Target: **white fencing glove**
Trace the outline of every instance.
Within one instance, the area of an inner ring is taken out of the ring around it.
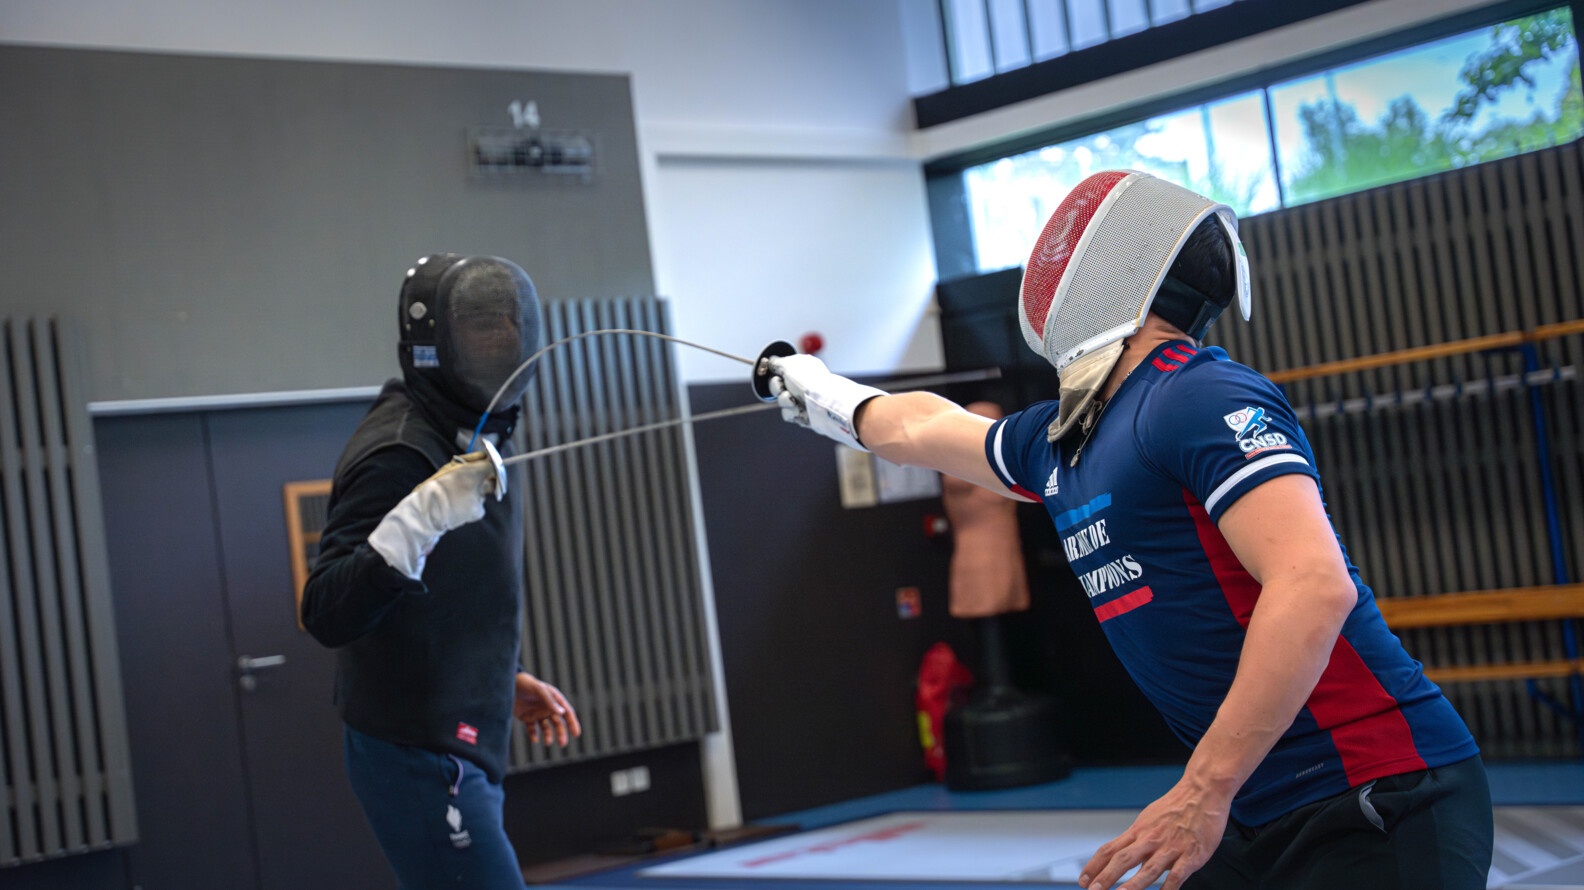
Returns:
[[[861,384],[831,372],[821,360],[811,355],[799,354],[770,359],[770,388],[782,410],[783,419],[808,428],[840,443],[859,450],[868,450],[859,442],[854,425],[854,414],[866,400],[887,394],[882,390]]]
[[[482,450],[457,456],[416,487],[387,514],[369,536],[368,543],[391,566],[413,580],[419,580],[428,556],[444,533],[484,517],[484,498],[492,493],[498,501],[506,493],[506,475],[500,456],[490,441],[481,439]]]

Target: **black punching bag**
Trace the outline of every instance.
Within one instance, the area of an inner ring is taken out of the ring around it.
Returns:
[[[946,758],[945,783],[951,790],[984,790],[1015,787],[1059,780],[1071,773],[1071,762],[1064,746],[1060,710],[1054,697],[1025,693],[1012,685],[999,615],[976,619],[982,651],[979,678],[968,700],[947,712],[942,723]]]

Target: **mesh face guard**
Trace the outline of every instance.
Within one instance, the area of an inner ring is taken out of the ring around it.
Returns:
[[[495,257],[470,257],[447,270],[441,280],[437,340],[441,370],[448,388],[467,406],[481,412],[516,370],[540,345],[538,298],[533,284],[518,265]],[[533,376],[531,368],[513,381],[509,390],[501,394],[496,404],[505,409],[521,398]]]
[[[1200,222],[1214,213],[1229,237],[1236,260],[1235,287],[1240,313],[1248,319],[1250,303],[1247,261],[1237,237],[1235,216],[1229,207],[1148,174],[1130,171],[1107,171],[1087,177],[1067,195],[1048,220],[1026,264],[1020,292],[1020,325],[1030,347],[1050,361],[1062,378],[1060,416],[1048,434],[1052,442],[1062,437],[1096,406],[1096,396],[1120,356],[1121,348],[1106,348],[1137,332],[1181,247]],[[1085,357],[1081,375],[1067,368]]]

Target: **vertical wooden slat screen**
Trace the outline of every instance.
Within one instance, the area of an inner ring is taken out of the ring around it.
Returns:
[[[527,461],[512,478],[525,492],[527,593],[523,650],[527,669],[555,682],[575,702],[585,727],[584,737],[566,751],[529,746],[519,726],[513,747],[513,768],[597,757],[699,739],[716,728],[688,481],[689,470],[681,430],[675,427],[613,439]],[[581,338],[546,354],[528,392],[520,428],[520,449],[531,450],[680,417],[681,403],[669,343],[632,334]],[[661,300],[637,298],[546,303],[547,338],[551,341],[593,330],[633,329],[667,333],[668,320]]]
[[[83,353],[69,329],[54,318],[0,320],[0,359],[7,383],[0,387],[0,546],[6,561],[0,576],[0,777],[0,867],[77,854],[135,841],[138,837],[95,454],[80,365]]]
[[[1584,541],[1584,336],[1574,335],[1533,344],[1289,382],[1285,387],[1316,449],[1334,518],[1350,554],[1379,598],[1579,581]],[[1255,308],[1251,325],[1225,319],[1211,331],[1210,341],[1225,346],[1234,358],[1266,373],[1584,318],[1584,155],[1572,144],[1246,219],[1240,227],[1254,272]],[[1557,711],[1571,705],[1567,678],[1453,684],[1446,689],[1475,731],[1488,756],[1560,756],[1579,752],[1578,730]],[[1530,622],[1503,626],[1409,630],[1401,635],[1416,657],[1442,665],[1561,658],[1569,645],[1562,622]],[[1544,495],[1547,471],[1552,482],[1551,514]],[[1542,466],[1541,429],[1550,460]]]

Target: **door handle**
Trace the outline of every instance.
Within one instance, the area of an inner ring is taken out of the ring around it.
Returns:
[[[275,655],[256,657],[250,657],[245,655],[239,657],[237,662],[239,671],[245,673],[264,668],[276,667],[284,664],[287,658],[283,655]]]
[[[268,656],[252,657],[244,655],[238,657],[236,664],[239,675],[238,680],[239,686],[246,691],[253,691],[257,686],[257,680],[253,673],[260,669],[277,667],[285,664],[286,656],[277,654]]]

